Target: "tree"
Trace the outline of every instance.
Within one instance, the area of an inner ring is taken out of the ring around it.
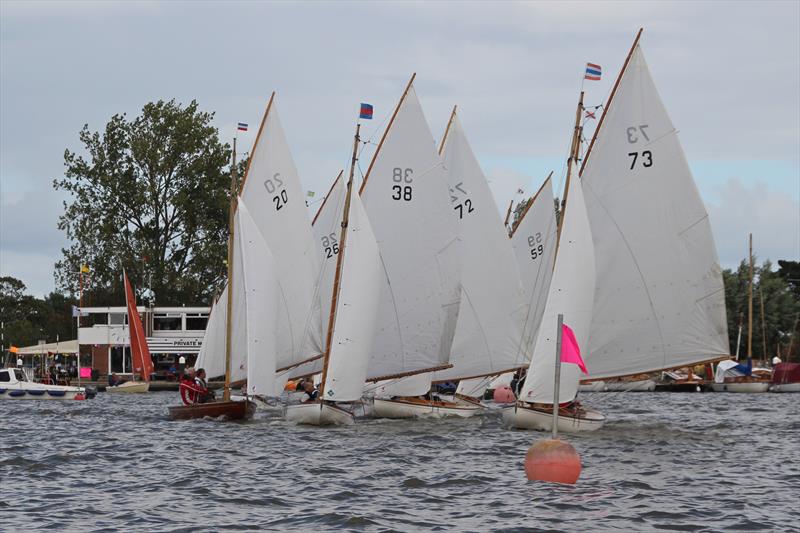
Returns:
[[[752,351],[754,357],[761,358],[765,354],[769,359],[781,350],[782,354],[788,345],[793,332],[795,321],[800,311],[800,300],[784,277],[772,270],[771,261],[766,261],[761,265],[755,265],[754,270],[753,303],[753,328]],[[743,326],[740,353],[740,358],[747,357],[747,339],[749,264],[743,260],[735,272],[727,269],[722,272],[725,288],[729,336],[731,349],[735,352],[739,325]],[[761,304],[762,294],[764,304],[763,325],[762,321]],[[800,347],[796,338],[794,348]]]
[[[0,320],[3,324],[4,348],[14,345],[21,347],[36,344],[40,340],[54,343],[57,339],[64,340],[74,339],[76,334],[70,308],[75,304],[75,300],[54,292],[41,300],[25,293],[27,288],[21,280],[11,277],[0,277]]]
[[[779,270],[776,272],[791,285],[796,295],[800,298],[800,262],[798,261],[778,260]]]
[[[73,201],[66,203],[58,224],[72,243],[56,266],[57,288],[74,295],[78,288],[78,273],[83,263],[91,266],[90,287],[96,292],[92,303],[119,304],[124,298],[122,270],[126,268],[133,284],[139,288],[151,286],[160,305],[196,304],[209,301],[214,291],[223,281],[225,273],[230,148],[218,140],[218,131],[210,124],[214,114],[201,111],[195,101],[184,107],[173,100],[145,104],[141,115],[130,121],[124,115],[113,115],[103,133],[91,132],[86,124],[79,134],[87,157],[65,150],[65,176],[53,181],[54,188],[69,192]]]

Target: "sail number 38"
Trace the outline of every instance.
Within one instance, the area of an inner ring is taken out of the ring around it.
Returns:
[[[395,200],[411,201],[412,197],[413,169],[409,168],[394,168],[393,171],[392,179],[395,184],[392,187],[392,199]]]

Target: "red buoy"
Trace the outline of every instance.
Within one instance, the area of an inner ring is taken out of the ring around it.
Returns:
[[[84,394],[80,393],[79,393],[74,396],[74,400],[84,400],[86,399]]]
[[[513,391],[509,386],[502,386],[495,389],[493,393],[493,400],[497,403],[512,403],[516,402],[516,398]]]
[[[535,443],[527,452],[524,465],[528,480],[533,480],[569,484],[574,484],[579,478],[582,466],[580,458],[573,446],[562,440],[545,439]]]

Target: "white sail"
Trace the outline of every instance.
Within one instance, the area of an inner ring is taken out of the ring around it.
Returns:
[[[458,311],[459,291],[458,245],[446,179],[434,142],[413,87],[410,87],[386,133],[372,163],[362,190],[362,199],[377,239],[383,263],[385,279],[381,291],[381,300],[377,315],[375,343],[368,373],[370,378],[433,368],[447,363],[450,352]]]
[[[457,388],[456,393],[465,396],[477,398],[482,397],[484,393],[496,376],[485,376],[482,377],[460,381]]]
[[[327,338],[328,320],[330,312],[330,302],[332,297],[333,285],[339,249],[339,243],[346,190],[346,181],[340,174],[336,179],[328,194],[325,198],[313,222],[313,231],[320,257],[320,266],[316,284],[319,299],[321,303],[320,309],[323,339]]]
[[[242,186],[241,198],[248,206],[253,219],[274,258],[279,286],[279,310],[275,359],[278,368],[295,364],[320,354],[322,350],[320,303],[316,289],[319,266],[318,250],[308,218],[305,197],[277,112],[273,97],[267,109],[252,151],[247,173]]]
[[[556,254],[555,265],[548,296],[527,376],[519,397],[523,401],[533,403],[553,403],[557,324],[557,314],[563,314],[565,324],[573,330],[582,353],[586,351],[589,341],[595,285],[595,269],[592,236],[579,180],[574,178],[569,182],[560,238]],[[573,364],[562,364],[558,403],[573,401],[577,393],[581,372],[578,366]]]
[[[525,359],[519,345],[526,313],[524,294],[512,246],[485,177],[470,147],[458,117],[454,114],[445,140],[442,155],[450,188],[451,211],[456,217],[458,234],[461,240],[461,293],[459,314],[450,359],[454,367],[434,373],[434,381],[474,377],[501,372],[524,365]]]
[[[278,289],[275,276],[275,262],[244,201],[240,201],[236,212],[235,244],[238,248],[236,260],[241,262],[243,273],[244,287],[246,339],[247,377],[247,389],[249,394],[271,396],[275,395],[275,346],[276,338]]]
[[[198,369],[202,368],[206,370],[206,375],[211,378],[217,378],[225,375],[225,363],[228,287],[226,285],[212,309],[204,335],[202,345],[194,366]],[[239,291],[235,291],[233,302],[234,318],[232,325],[231,367],[231,382],[243,381],[247,376],[247,356],[246,323],[244,319],[246,313],[244,296],[244,274],[241,264],[241,257],[234,246],[234,284]]]
[[[602,378],[654,371],[697,363],[729,355],[723,281],[707,213],[698,192],[675,130],[662,103],[640,49],[637,45],[621,78],[615,97],[604,118],[582,176],[582,184],[593,235],[597,269],[597,284],[590,345],[586,362],[591,378]]]
[[[377,243],[365,211],[358,194],[352,193],[345,249],[341,267],[340,283],[335,320],[328,357],[326,379],[324,387],[324,399],[331,401],[354,401],[361,398],[372,346],[383,274]]]
[[[514,229],[511,239],[525,294],[526,313],[520,338],[520,351],[524,356],[524,364],[529,363],[532,351],[537,337],[548,296],[553,272],[557,234],[557,225],[551,179],[548,178],[534,197]]]

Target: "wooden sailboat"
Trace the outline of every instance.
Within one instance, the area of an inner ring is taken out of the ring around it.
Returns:
[[[697,189],[674,127],[659,96],[639,45],[640,29],[607,101],[581,168],[581,178],[594,244],[597,283],[588,354],[585,359],[591,380],[606,380],[606,388],[615,388],[612,379],[625,379],[615,385],[624,390],[636,387],[652,387],[645,376],[651,373],[687,367],[729,358],[729,351],[723,282],[707,212]]]
[[[147,343],[142,323],[137,310],[135,296],[125,270],[123,271],[129,332],[132,366],[132,380],[116,386],[108,386],[105,392],[116,393],[144,393],[149,391],[150,380],[154,367]],[[140,382],[136,379],[137,371],[142,379]]]
[[[179,420],[223,416],[230,420],[240,420],[252,417],[256,408],[256,404],[248,399],[236,401],[231,400],[231,363],[234,291],[236,286],[236,280],[234,276],[234,262],[235,222],[237,202],[236,141],[234,138],[232,160],[229,217],[229,228],[227,261],[228,273],[228,288],[226,305],[225,364],[225,380],[222,400],[188,405],[174,406],[169,408],[169,415],[172,420]]]
[[[752,358],[753,306],[754,260],[752,250],[752,234],[749,234],[749,274],[748,297],[748,313],[747,366],[743,367],[736,361],[722,361],[718,364],[715,375],[715,381],[712,385],[712,389],[716,392],[755,393],[767,392],[770,386],[770,379],[765,377],[759,377],[752,375]]]
[[[240,188],[239,204],[246,206],[247,214],[237,217],[247,235],[243,235],[242,257],[234,275],[242,282],[235,288],[233,311],[237,316],[248,317],[250,313],[269,314],[275,321],[272,340],[262,339],[257,343],[255,336],[264,325],[257,323],[259,319],[234,320],[232,381],[243,383],[258,374],[265,381],[248,391],[252,394],[277,395],[283,385],[270,376],[321,357],[323,352],[322,313],[318,291],[319,255],[304,201],[305,195],[278,113],[275,92],[268,101],[250,156],[247,169]],[[205,339],[196,365],[221,370],[221,351],[216,351],[210,342],[208,351]],[[265,286],[259,276],[260,261],[266,261],[277,288]],[[264,297],[255,297],[253,290],[262,294],[274,290],[275,309],[253,308],[254,303],[261,307]],[[220,346],[223,329],[218,326],[216,334],[208,333],[206,338]],[[249,368],[251,359],[259,367],[252,373]],[[228,309],[218,305],[214,311],[224,314]],[[216,321],[213,313],[209,323],[223,324],[227,321]],[[269,348],[255,349],[256,344],[263,346],[268,341]]]
[[[367,381],[389,389],[396,383],[403,387],[403,391],[387,391],[384,397],[376,397],[373,406],[376,415],[397,396],[421,396],[430,390],[430,380],[421,379],[416,391],[400,378],[450,368],[449,358],[457,320],[460,292],[459,247],[445,173],[415,91],[412,76],[391,118],[367,171],[360,193],[379,246],[384,273],[380,294],[373,351],[370,358]]]
[[[355,134],[350,172],[345,196],[338,243],[336,266],[333,282],[322,377],[319,387],[319,395],[316,400],[286,407],[286,419],[293,422],[314,425],[351,425],[354,421],[353,412],[341,406],[361,400],[371,350],[382,274],[380,257],[377,244],[364,208],[358,195],[353,193],[353,180],[359,140],[360,123]]]
[[[516,404],[503,411],[504,422],[513,428],[549,430],[553,427],[554,396],[555,386],[552,379],[556,364],[553,355],[556,351],[556,337],[559,315],[563,315],[565,323],[572,328],[580,346],[588,346],[588,342],[595,288],[595,267],[590,226],[579,181],[572,178],[572,170],[579,157],[583,108],[583,91],[581,93],[577,108],[567,173],[561,221],[557,232],[554,269],[542,321],[539,327],[528,373]],[[568,432],[599,430],[606,418],[598,412],[583,406],[575,400],[581,373],[576,365],[567,365],[559,375],[557,427],[559,431]]]

